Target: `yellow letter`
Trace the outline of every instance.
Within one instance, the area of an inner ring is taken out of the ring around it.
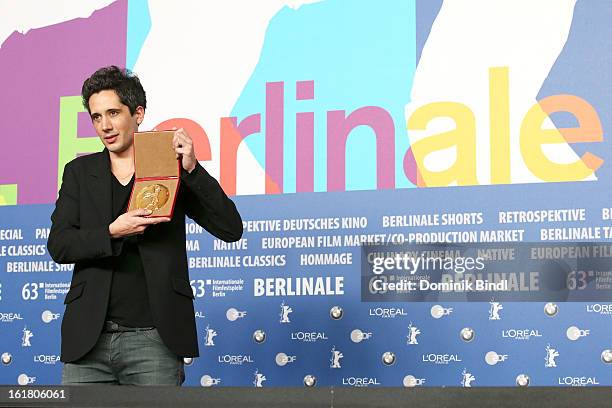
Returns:
[[[568,164],[561,164],[550,161],[542,150],[542,145],[549,144],[588,142],[599,142],[603,140],[603,134],[599,117],[591,105],[583,99],[572,95],[555,95],[543,99],[528,111],[521,126],[520,141],[521,153],[526,165],[533,174],[546,182],[579,181],[591,175],[603,164],[603,160],[597,156],[587,152],[580,159]],[[562,111],[571,113],[575,116],[579,124],[577,128],[541,129],[542,122],[552,113]]]
[[[476,133],[474,116],[471,110],[464,104],[452,102],[436,102],[419,107],[411,116],[408,121],[408,130],[424,130],[432,119],[438,117],[448,117],[454,120],[456,128],[451,131],[427,137],[412,144],[411,148],[420,174],[426,186],[446,186],[456,181],[458,185],[471,185],[478,184],[476,176],[476,148],[475,141]],[[453,165],[443,171],[433,172],[426,169],[424,165],[424,160],[427,155],[435,151],[453,147],[456,146],[456,159]]]
[[[510,153],[509,130],[510,125],[509,114],[509,90],[508,67],[499,67],[489,69],[489,91],[490,137],[490,148],[491,184],[508,184],[511,182],[510,173]]]

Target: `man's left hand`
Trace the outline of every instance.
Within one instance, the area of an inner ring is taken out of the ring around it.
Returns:
[[[197,162],[192,140],[188,133],[182,128],[175,130],[172,144],[178,160],[180,158],[183,169],[189,173],[193,171],[196,166]]]

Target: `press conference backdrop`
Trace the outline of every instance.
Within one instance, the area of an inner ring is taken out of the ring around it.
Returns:
[[[63,166],[75,157],[102,149],[79,98],[81,82],[99,67],[114,64],[135,70],[147,90],[148,107],[142,129],[185,127],[195,140],[197,158],[234,199],[244,220],[244,237],[231,245],[215,239],[186,219],[187,249],[201,357],[186,361],[187,385],[196,386],[528,386],[612,386],[612,267],[607,266],[612,238],[612,146],[607,139],[611,123],[612,5],[606,0],[353,1],[75,1],[7,1],[0,6],[1,137],[0,164],[0,382],[4,384],[59,384],[60,326],[73,265],[55,265],[45,247]],[[438,249],[452,260],[474,251],[486,266],[477,272],[446,271],[446,278],[505,284],[501,291],[471,292],[454,288],[444,291],[433,277],[403,270],[415,285],[433,285],[403,292],[386,285],[396,277],[373,267],[400,269],[402,247],[419,257]],[[536,267],[494,272],[494,266],[515,260],[518,253],[570,260],[561,271]],[[597,257],[598,267],[579,268],[581,256]]]

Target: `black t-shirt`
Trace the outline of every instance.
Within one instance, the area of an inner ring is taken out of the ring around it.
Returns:
[[[150,308],[145,275],[137,243],[137,236],[132,236],[112,240],[113,248],[119,251],[114,256],[114,267],[112,279],[110,297],[107,312],[107,319],[127,327],[149,327],[154,326]],[[134,176],[125,187],[112,175],[112,182],[113,220],[126,211],[130,194],[134,181]]]

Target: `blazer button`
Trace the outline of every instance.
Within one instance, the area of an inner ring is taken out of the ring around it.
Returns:
[[[118,330],[118,324],[114,323],[112,325],[112,330],[114,331]]]

